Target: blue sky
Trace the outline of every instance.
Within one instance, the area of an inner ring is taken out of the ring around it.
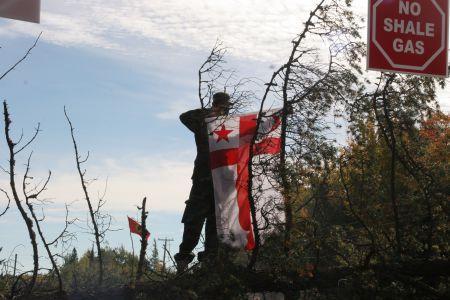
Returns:
[[[240,5],[243,11],[237,13],[224,2],[218,1],[216,7],[195,0],[189,13],[182,1],[112,1],[107,3],[100,1],[42,1],[41,25],[9,20],[0,20],[1,49],[0,70],[5,70],[25,53],[41,30],[42,38],[27,60],[0,82],[1,97],[8,101],[13,122],[13,130],[18,135],[23,128],[25,135],[31,135],[37,122],[41,123],[42,132],[30,150],[34,150],[32,171],[36,178],[43,178],[49,168],[53,171],[53,178],[44,196],[54,202],[46,207],[46,226],[49,237],[56,234],[63,221],[63,203],[72,203],[72,216],[86,219],[85,206],[75,168],[69,130],[63,114],[63,106],[67,108],[76,128],[76,136],[82,152],[90,151],[91,155],[87,166],[89,178],[99,178],[89,188],[94,200],[108,179],[107,204],[104,208],[115,217],[115,228],[125,228],[107,235],[110,246],[124,245],[131,248],[125,215],[137,216],[135,207],[145,195],[149,197],[149,225],[153,238],[170,237],[175,239],[171,247],[172,253],[176,251],[182,232],[181,216],[189,190],[195,147],[191,133],[184,128],[178,120],[179,113],[198,106],[197,89],[197,71],[218,37],[231,47],[227,58],[228,64],[239,70],[239,76],[265,79],[271,72],[269,66],[282,57],[283,47],[271,51],[266,37],[247,42],[262,28],[254,28],[257,20],[273,20],[266,25],[283,19],[282,15],[266,16],[270,7],[257,1],[249,5]],[[1,258],[17,251],[24,268],[31,263],[31,254],[24,225],[13,204],[11,210],[0,221]],[[74,244],[81,251],[91,246],[90,237],[77,227],[71,228],[78,233],[78,239]],[[28,152],[18,158],[17,168],[20,176]],[[253,19],[244,17],[254,8],[257,12]],[[6,151],[0,158],[1,165],[7,164]],[[2,186],[7,187],[7,178],[5,174],[0,180]],[[131,12],[124,21],[122,10]],[[290,38],[290,25],[285,37]],[[0,150],[6,146],[2,138]],[[289,23],[297,17],[291,14]],[[109,12],[105,18],[102,8]],[[258,55],[255,43],[263,56]],[[284,4],[279,7],[285,10]]]
[[[89,188],[94,198],[108,180],[107,204],[105,208],[116,218],[115,227],[125,229],[106,236],[110,245],[131,247],[127,230],[126,215],[136,216],[136,206],[145,195],[149,198],[150,215],[149,220],[152,237],[170,237],[175,239],[170,248],[175,253],[182,234],[181,216],[190,187],[190,180],[195,154],[195,146],[192,135],[178,121],[178,113],[198,106],[197,89],[197,71],[218,37],[230,48],[226,58],[230,67],[237,69],[240,77],[256,77],[266,81],[272,73],[270,66],[278,65],[287,57],[292,37],[299,31],[305,15],[312,3],[290,0],[271,2],[263,0],[243,1],[234,0],[207,1],[155,0],[149,1],[101,0],[42,0],[41,25],[4,19],[0,20],[0,73],[21,57],[42,30],[43,36],[27,60],[0,82],[0,98],[8,101],[16,135],[23,128],[26,135],[31,135],[36,122],[40,122],[43,130],[32,147],[34,152],[32,173],[38,178],[44,177],[49,168],[54,175],[45,196],[54,202],[47,207],[46,225],[49,233],[55,233],[62,224],[63,204],[72,202],[73,216],[85,218],[85,206],[75,168],[73,151],[68,128],[62,109],[66,106],[76,129],[76,135],[81,152],[90,151],[91,155],[87,165],[89,178],[99,178]],[[25,245],[15,248],[22,263],[29,266],[31,258],[24,225],[12,204],[12,209],[0,219],[0,246],[5,247],[0,258],[7,256],[16,245]],[[92,245],[87,235],[80,233],[76,245],[81,251]],[[0,141],[0,163],[4,166],[7,159],[3,137]],[[444,110],[448,110],[448,91],[439,93]],[[364,15],[367,1],[356,0],[358,13]],[[19,173],[23,170],[24,156],[19,156],[17,165]],[[0,186],[7,188],[7,175],[0,175]]]

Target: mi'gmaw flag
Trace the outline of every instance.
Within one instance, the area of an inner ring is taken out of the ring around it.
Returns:
[[[0,17],[8,18],[30,22],[39,23],[40,21],[40,0],[0,0]]]
[[[206,119],[209,136],[210,162],[214,188],[217,233],[223,242],[235,248],[244,248],[249,251],[255,247],[254,235],[249,201],[248,186],[249,179],[248,166],[250,155],[250,146],[253,135],[258,134],[253,151],[253,158],[260,156],[273,156],[279,153],[281,148],[281,119],[278,111],[273,110],[264,112],[258,131],[256,134],[257,113]],[[261,178],[252,177],[254,187],[257,179],[264,197],[259,197],[256,206],[257,223],[261,237],[270,230],[272,224],[281,224],[284,220],[283,203],[271,204],[276,197],[267,197],[270,188],[264,189]]]
[[[133,219],[129,217],[128,216],[128,220],[130,231],[130,232],[138,235],[142,237],[141,235],[142,231],[142,227],[141,226],[138,222]],[[148,232],[146,229],[146,238],[147,240],[150,236],[149,230]]]

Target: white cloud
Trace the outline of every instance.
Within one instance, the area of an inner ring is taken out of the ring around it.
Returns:
[[[13,36],[18,34],[23,35],[30,35],[35,37],[42,31],[43,33],[42,40],[61,46],[92,46],[107,49],[113,49],[120,50],[121,46],[113,41],[104,38],[102,35],[90,30],[91,26],[87,20],[79,19],[69,15],[47,12],[43,11],[41,17],[46,19],[41,26],[30,23],[14,21],[7,21],[7,24],[0,30],[0,34],[6,36]]]
[[[98,178],[88,185],[88,189],[91,199],[95,204],[103,192],[107,181],[106,199],[107,203],[104,208],[108,211],[134,211],[145,195],[148,200],[148,209],[154,211],[181,212],[184,208],[184,202],[188,197],[191,184],[190,178],[192,173],[193,165],[192,158],[194,153],[186,153],[180,152],[176,157],[169,154],[152,157],[144,157],[136,158],[124,157],[120,159],[112,158],[103,160],[99,163],[90,163],[85,166],[87,170],[86,179]],[[42,198],[52,201],[45,209],[49,216],[60,215],[64,210],[63,203],[71,204],[70,210],[77,213],[87,210],[78,174],[73,172],[53,170],[53,175],[46,191],[42,194]],[[46,173],[37,171],[32,173],[36,182],[45,177]],[[9,190],[8,182],[2,179],[0,186],[6,190]],[[66,164],[74,164],[71,160]],[[0,208],[3,209],[3,202]],[[18,179],[22,175],[18,174]]]
[[[154,0],[150,1],[134,0],[113,0],[109,1],[91,0],[77,1],[44,1],[40,26],[23,22],[7,21],[8,33],[14,32],[35,35],[43,29],[45,40],[60,45],[79,45],[118,49],[133,55],[137,53],[148,53],[148,43],[158,41],[168,45],[208,50],[219,36],[226,44],[234,47],[230,50],[234,55],[272,61],[284,56],[286,47],[295,34],[299,32],[305,13],[314,3],[291,0],[277,1],[256,0],[250,1],[228,0],[207,1],[197,0],[186,1],[176,0]],[[130,39],[140,41],[139,47],[129,47]],[[3,29],[0,33],[6,34]]]
[[[218,37],[222,39],[226,45],[231,47],[229,52],[236,57],[247,59],[249,58],[277,64],[286,58],[290,49],[290,41],[301,29],[309,11],[318,1],[281,0],[277,1],[257,0],[217,0],[213,1],[199,0],[184,1],[180,0],[112,0],[108,1],[94,0],[48,0],[43,3],[42,24],[38,25],[19,21],[2,21],[6,24],[0,28],[0,35],[11,36],[16,34],[36,36],[40,31],[44,31],[43,40],[59,45],[68,46],[94,47],[100,49],[115,50],[126,56],[150,57],[155,54],[160,62],[170,60],[162,53],[154,50],[155,42],[181,49],[188,48],[206,51],[210,49]],[[367,1],[353,0],[354,10],[359,16],[367,18]],[[158,117],[163,119],[172,118],[179,112],[174,103],[166,112],[159,113]],[[439,99],[443,109],[448,111],[450,101],[448,96],[449,91],[439,92]],[[366,36],[365,27],[361,31],[364,40]]]
[[[192,101],[186,100],[177,100],[168,103],[167,108],[165,111],[156,114],[156,115],[159,119],[166,120],[172,120],[177,119],[180,114],[185,111],[192,107]]]

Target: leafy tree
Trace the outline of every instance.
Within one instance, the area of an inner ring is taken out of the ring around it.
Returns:
[[[64,264],[76,264],[78,261],[78,256],[76,248],[74,247],[71,253],[71,254],[66,255],[63,259],[64,260]]]
[[[153,242],[153,247],[151,257],[149,261],[149,268],[154,271],[160,271],[161,269],[161,263],[159,259],[159,255],[157,247],[156,239],[154,239]]]

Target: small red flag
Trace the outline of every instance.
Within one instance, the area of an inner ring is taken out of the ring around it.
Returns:
[[[141,235],[142,231],[141,225],[136,221],[133,219],[129,217],[128,218],[129,225],[130,231],[130,232],[138,235],[142,237]],[[147,240],[150,236],[150,234],[148,230],[146,230],[146,238]]]

